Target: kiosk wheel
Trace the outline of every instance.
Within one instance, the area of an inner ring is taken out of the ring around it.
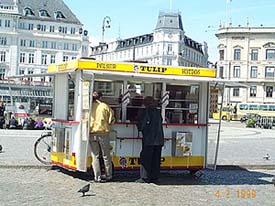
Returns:
[[[198,169],[193,169],[195,170],[190,170],[190,173],[192,177],[196,180],[197,180],[202,177],[204,173],[203,174],[202,170]]]
[[[34,145],[34,154],[37,160],[44,164],[49,165],[51,164],[51,153],[52,149],[51,145],[52,139],[52,134],[53,133],[49,132],[45,134],[42,134],[36,141]]]

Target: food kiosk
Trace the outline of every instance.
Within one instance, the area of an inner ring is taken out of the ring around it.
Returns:
[[[136,125],[136,115],[139,110],[143,109],[142,100],[145,96],[153,96],[162,112],[165,141],[162,151],[161,169],[185,169],[193,171],[201,169],[206,166],[208,131],[209,95],[210,84],[217,82],[215,70],[206,68],[196,68],[176,67],[160,65],[153,65],[138,63],[112,62],[104,62],[87,59],[79,59],[68,62],[48,66],[48,74],[54,76],[54,99],[53,108],[54,134],[52,142],[52,152],[51,157],[52,163],[71,170],[88,171],[91,167],[92,160],[89,139],[89,128],[92,105],[92,92],[96,90],[103,92],[103,101],[109,105],[114,111],[116,122],[111,126],[112,130],[110,133],[111,145],[110,151],[112,155],[114,170],[131,170],[139,168],[139,157],[141,149],[141,141],[142,135],[138,131]]]

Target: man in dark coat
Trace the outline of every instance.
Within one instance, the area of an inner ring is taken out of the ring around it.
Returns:
[[[4,115],[5,109],[5,107],[3,101],[0,100],[0,129],[4,129],[3,128],[5,121]]]
[[[140,178],[135,182],[155,182],[158,180],[160,173],[161,155],[162,147],[164,144],[164,134],[163,130],[162,121],[161,110],[156,107],[153,97],[149,96],[144,98],[144,102],[145,108],[141,115],[139,116],[137,126],[138,130],[142,132],[143,139],[142,140],[142,150],[140,154]]]

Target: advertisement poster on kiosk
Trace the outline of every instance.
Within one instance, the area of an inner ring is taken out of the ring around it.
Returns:
[[[18,102],[15,102],[15,116],[18,117],[25,117],[29,116],[30,106],[30,104],[26,102],[22,103]]]
[[[39,105],[39,109],[38,111],[39,115],[52,115],[52,104],[50,103],[40,103]]]

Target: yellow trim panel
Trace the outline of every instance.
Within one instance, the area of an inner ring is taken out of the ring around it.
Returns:
[[[190,168],[190,169],[198,167],[203,168],[204,166],[204,157],[202,156],[188,156],[178,157],[166,156],[161,158],[161,168],[167,169],[186,168]],[[113,160],[114,167],[118,169],[124,169],[128,170],[135,169],[139,167],[139,162],[140,160],[138,156],[124,156],[126,157],[118,156],[113,156],[112,160]],[[65,153],[59,152],[52,152],[51,159],[54,165],[55,164],[60,165],[68,168],[77,170],[76,161],[76,157],[70,156],[67,160]],[[87,161],[87,168],[90,168],[92,163],[92,159],[90,155]]]
[[[75,60],[63,63],[50,65],[48,67],[48,73],[63,72],[69,70],[75,69],[84,70],[110,71],[117,72],[126,72],[133,73],[152,74],[169,75],[182,76],[206,77],[216,78],[216,71],[213,69],[204,68],[186,67],[171,67],[164,65],[159,66],[147,64],[133,63],[127,63],[109,62],[105,62],[90,60],[79,60]]]

